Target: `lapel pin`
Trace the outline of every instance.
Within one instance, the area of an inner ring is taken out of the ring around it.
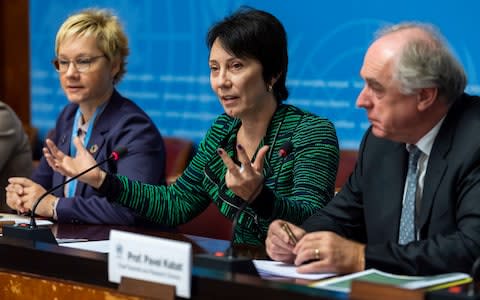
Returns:
[[[95,144],[91,146],[89,150],[89,151],[91,154],[95,154],[97,152],[98,148],[99,147]]]

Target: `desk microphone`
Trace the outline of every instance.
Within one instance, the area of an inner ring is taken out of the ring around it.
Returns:
[[[238,218],[248,205],[248,201],[244,201],[238,209],[236,213],[232,222],[232,233],[227,250],[219,255],[205,254],[199,254],[194,256],[194,265],[207,268],[214,269],[227,272],[236,273],[242,273],[252,275],[259,275],[251,259],[246,257],[237,257],[234,251],[233,245],[234,235],[235,230],[238,222]]]
[[[209,254],[201,254],[195,256],[195,264],[202,267],[202,266],[236,273],[244,273],[252,275],[259,275],[251,259],[246,257],[239,257],[235,254],[234,247],[234,236],[238,222],[240,216],[248,206],[249,202],[245,201],[238,209],[232,221],[232,232],[228,248],[223,254],[223,256],[213,256]],[[293,149],[293,145],[291,141],[286,141],[281,147],[278,153],[278,156],[284,158],[290,154]],[[276,180],[274,188],[276,190]]]
[[[238,221],[239,218],[250,202],[246,201],[242,203],[242,204],[237,211],[232,222],[232,232],[230,241],[229,246],[225,252],[224,254],[226,257],[235,258],[236,256],[234,252],[233,242],[234,238],[234,235]],[[278,156],[284,158],[291,152],[293,148],[293,143],[289,140],[285,142],[284,142],[278,152]],[[277,185],[277,181],[276,179],[274,189],[276,190]],[[277,178],[278,180],[278,175]]]
[[[121,146],[112,151],[109,157],[65,181],[64,182],[53,187],[48,190],[37,199],[31,211],[30,218],[30,224],[23,223],[11,225],[3,225],[3,236],[8,237],[38,241],[57,244],[56,240],[49,227],[38,227],[35,220],[35,211],[41,201],[48,195],[54,191],[65,186],[65,185],[106,162],[111,160],[116,161],[128,153],[128,151],[126,147]]]

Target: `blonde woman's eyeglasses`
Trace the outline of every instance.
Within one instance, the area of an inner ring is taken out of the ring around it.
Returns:
[[[105,57],[107,56],[103,55],[98,55],[100,56],[86,57],[80,57],[72,60],[61,58],[55,58],[52,62],[56,71],[60,73],[64,73],[68,71],[69,68],[71,63],[72,63],[76,70],[81,73],[88,72],[91,66],[94,62],[100,58]]]

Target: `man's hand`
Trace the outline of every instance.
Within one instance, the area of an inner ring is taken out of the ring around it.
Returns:
[[[328,272],[333,272],[343,274],[361,271],[365,269],[365,260],[364,253],[365,245],[346,239],[332,232],[323,231],[307,233],[297,244],[293,250],[293,252],[296,256],[294,263],[299,266],[297,270],[301,273]]]
[[[266,249],[267,253],[271,259],[287,263],[293,263],[295,259],[295,255],[293,252],[295,245],[288,234],[283,228],[285,223],[289,227],[296,239],[301,239],[305,235],[305,231],[299,227],[285,221],[281,220],[276,220],[270,224],[267,236],[266,243]]]

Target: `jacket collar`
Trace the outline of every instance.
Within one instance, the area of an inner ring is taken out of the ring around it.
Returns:
[[[419,218],[417,228],[420,229],[425,225],[430,216],[433,203],[438,189],[444,176],[448,166],[447,155],[451,148],[459,117],[463,110],[462,98],[459,98],[450,109],[434,141],[430,155],[425,177],[424,188],[423,192]]]

